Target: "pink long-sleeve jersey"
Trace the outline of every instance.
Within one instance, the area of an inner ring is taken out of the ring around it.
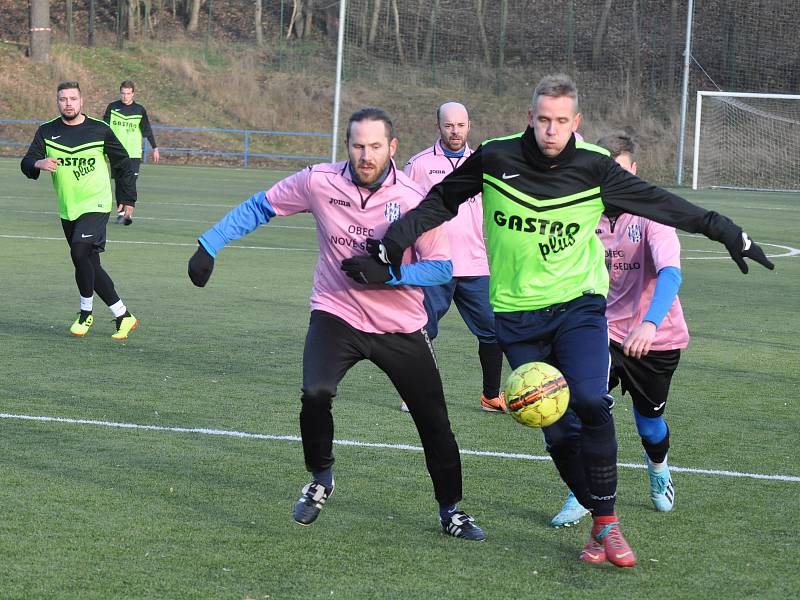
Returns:
[[[638,216],[624,213],[614,221],[603,215],[599,223],[597,232],[605,247],[607,265],[609,269],[610,285],[607,301],[606,316],[609,323],[609,334],[612,340],[621,343],[632,329],[642,322],[648,310],[653,297],[659,270],[666,267],[680,268],[680,246],[675,229]],[[684,348],[688,345],[689,335],[679,298],[676,297],[666,316],[658,327],[651,349],[657,351]]]
[[[382,238],[389,224],[419,204],[424,195],[420,187],[392,165],[390,172],[381,187],[374,192],[358,187],[353,183],[346,161],[336,163],[315,165],[282,180],[266,191],[266,197],[278,216],[284,216],[307,211],[315,217],[320,252],[315,271],[310,302],[312,310],[321,310],[336,315],[358,330],[369,333],[408,333],[419,330],[427,323],[427,316],[423,307],[423,292],[420,288],[407,286],[361,285],[346,276],[340,267],[342,259],[366,253],[366,238]],[[404,254],[403,263],[419,260],[449,260],[449,248],[445,233],[438,228],[422,235]]]
[[[481,195],[479,194],[462,203],[456,216],[442,225],[450,241],[451,258],[453,265],[453,276],[480,276],[489,274],[489,269],[483,231],[483,211]],[[406,164],[404,172],[427,192],[461,164],[471,153],[470,147],[466,147],[462,158],[449,158],[445,156],[440,139],[432,146],[413,156]]]

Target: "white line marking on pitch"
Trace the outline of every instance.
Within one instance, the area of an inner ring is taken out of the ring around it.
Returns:
[[[162,246],[196,247],[197,243],[158,242],[152,241],[120,240],[107,240],[107,243],[116,244],[132,244]],[[225,248],[239,249],[272,250],[306,252],[319,252],[316,248],[310,249],[298,248],[276,247],[248,246],[232,244]],[[0,238],[37,240],[52,241],[65,241],[64,237],[49,237],[0,234]]]
[[[152,241],[118,240],[108,239],[107,243],[118,244],[133,244],[163,246],[196,247],[196,243],[159,242]],[[691,250],[690,252],[720,254],[716,256],[683,256],[683,260],[730,260],[728,254],[714,250]],[[226,247],[228,248],[263,250],[279,250],[305,252],[318,252],[316,248],[311,249],[279,247],[248,246],[233,244]],[[770,258],[792,257],[800,255],[800,249],[777,244],[760,242],[761,246],[770,246],[787,250],[782,254],[766,254]],[[63,241],[64,237],[54,237],[0,234],[0,238],[52,241]],[[316,229],[312,227],[269,225],[274,228],[280,227],[290,229]]]
[[[716,254],[716,256],[686,256],[682,255],[681,258],[685,260],[730,260],[729,254],[723,250],[707,250],[695,249],[689,250],[682,248],[683,253]],[[788,246],[772,243],[768,243],[759,241],[758,243],[763,247],[768,246],[785,250],[786,252],[782,254],[765,254],[770,258],[792,257],[800,255],[800,249]],[[703,236],[679,234],[682,237],[696,237],[703,238]]]
[[[0,419],[5,419],[98,426],[112,428],[177,433],[197,434],[263,440],[301,442],[300,436],[262,434],[210,428],[194,428],[138,424],[86,419],[46,416],[41,416],[0,413]],[[671,471],[688,473],[791,482],[800,482],[800,476],[793,476],[776,474],[772,475],[731,471],[670,466]],[[533,455],[516,453],[469,450],[461,449],[461,455],[500,458],[506,458],[542,462],[551,460],[549,456]],[[334,445],[424,452],[422,447],[412,445],[366,442],[351,440],[334,440]],[[631,463],[618,463],[619,467],[638,469],[645,469],[646,465]]]
[[[217,222],[216,220],[206,220],[179,218],[155,217],[150,217],[136,216],[136,221],[141,221],[145,220],[161,222],[180,222],[206,224],[213,224]],[[33,214],[49,216],[58,216],[59,212],[51,211],[32,210],[10,209],[0,207],[0,210],[7,212],[25,214]],[[317,227],[311,226],[298,226],[292,225],[270,224],[271,228],[307,230],[315,231]],[[234,207],[225,207],[229,209]]]

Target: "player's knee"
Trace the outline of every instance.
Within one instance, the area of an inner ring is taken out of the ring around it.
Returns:
[[[598,389],[598,385],[588,384],[576,384],[570,383],[570,406],[581,418],[585,423],[596,423],[605,422],[610,416],[610,408],[613,402],[609,402],[610,396],[602,389]]]
[[[73,263],[81,262],[89,259],[93,250],[92,245],[87,243],[73,243],[70,248],[70,253]]]
[[[579,447],[581,435],[581,424],[574,412],[568,412],[554,424],[543,429],[547,451],[552,454],[572,450],[566,450]]]
[[[327,386],[317,386],[308,389],[304,389],[301,398],[302,406],[303,410],[330,410],[335,392],[333,389]]]
[[[666,437],[668,429],[665,421],[662,416],[652,417],[646,417],[640,414],[634,408],[634,413],[637,430],[641,438],[651,444],[656,444],[660,442]]]

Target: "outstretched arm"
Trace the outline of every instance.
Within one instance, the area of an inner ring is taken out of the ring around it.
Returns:
[[[622,169],[617,163],[609,158],[604,166],[606,170],[601,185],[601,193],[608,216],[615,216],[625,212],[642,216],[651,220],[692,233],[700,233],[712,240],[723,243],[734,261],[743,273],[747,273],[749,269],[744,259],[748,258],[771,270],[775,266],[766,256],[762,249],[736,224],[727,217],[714,211],[709,211],[686,200],[666,190],[648,183]]]
[[[217,223],[201,235],[198,239],[199,247],[189,261],[188,268],[188,273],[193,284],[199,287],[204,287],[209,279],[213,270],[217,252],[226,246],[230,242],[245,236],[260,226],[268,223],[271,218],[275,216],[276,212],[269,202],[264,191],[260,191],[246,200],[230,211]]]

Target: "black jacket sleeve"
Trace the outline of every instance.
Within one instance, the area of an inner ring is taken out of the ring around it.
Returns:
[[[127,152],[109,126],[104,139],[104,152],[108,158],[114,178],[117,182],[117,202],[121,204],[134,205],[137,199],[136,184],[132,163]]]
[[[157,146],[153,131],[149,121],[147,113],[144,107],[142,105],[142,117],[140,123],[140,129],[144,137],[148,140],[150,144],[153,149],[157,148]]]
[[[41,171],[34,166],[37,161],[46,158],[46,150],[40,127],[37,131],[29,148],[21,162],[21,171],[30,179],[37,180]]]
[[[105,110],[102,120],[108,124],[110,124],[110,119],[112,107],[112,104],[108,104]]]
[[[384,243],[388,242],[401,249],[408,247],[423,233],[435,228],[456,216],[461,204],[482,191],[483,170],[482,165],[482,145],[472,154],[461,165],[432,188],[420,204],[390,226],[383,238]]]
[[[666,190],[651,184],[627,172],[613,160],[603,156],[601,167],[604,171],[601,186],[601,194],[605,207],[605,214],[612,217],[617,216],[622,213],[631,213],[691,233],[700,233],[712,240],[726,243],[740,236],[742,229],[725,216],[693,204],[681,197]]]

